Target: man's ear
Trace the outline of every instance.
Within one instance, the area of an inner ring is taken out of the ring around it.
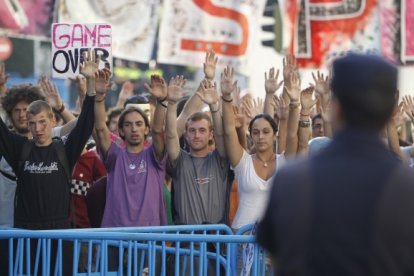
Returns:
[[[123,128],[118,128],[118,131],[119,135],[121,138],[124,137],[124,133],[122,129]]]

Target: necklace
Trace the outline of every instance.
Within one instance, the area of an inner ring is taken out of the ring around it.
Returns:
[[[267,168],[268,166],[268,162],[272,161],[274,159],[275,155],[273,154],[269,160],[265,161],[264,161],[261,159],[255,154],[254,157],[258,160],[262,162],[264,167]]]
[[[128,164],[129,169],[134,170],[136,168],[136,164],[134,163],[138,160],[139,156],[139,153],[132,161],[129,157],[129,153],[127,151],[126,153],[128,154],[126,155],[129,162],[129,166]]]

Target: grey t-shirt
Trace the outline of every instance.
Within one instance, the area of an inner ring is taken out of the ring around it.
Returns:
[[[169,164],[174,187],[174,203],[177,214],[175,224],[201,224],[206,222],[211,223],[217,223],[223,220],[225,211],[228,183],[229,163],[227,159],[221,159],[217,151],[210,152],[206,157],[193,157],[187,152],[181,150],[178,158],[173,164]]]

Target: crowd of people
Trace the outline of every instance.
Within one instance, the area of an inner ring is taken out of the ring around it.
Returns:
[[[98,66],[99,58],[92,52],[85,52],[84,63],[80,65],[81,76],[77,79],[79,92],[76,112],[69,111],[52,82],[46,77],[42,77],[37,85],[24,84],[8,87],[6,69],[3,63],[0,67],[1,102],[4,113],[0,122],[0,226],[30,229],[54,229],[98,227],[153,226],[172,224],[185,224],[226,223],[236,231],[245,225],[258,223],[263,218],[272,188],[278,181],[276,171],[307,156],[316,156],[332,143],[331,139],[337,127],[333,124],[335,105],[331,90],[331,80],[337,80],[337,75],[326,76],[318,71],[313,74],[314,82],[304,87],[295,57],[289,54],[284,58],[281,70],[270,68],[264,78],[265,97],[263,102],[250,93],[242,95],[232,67],[227,67],[218,74],[216,70],[218,56],[212,51],[208,51],[203,65],[204,77],[196,91],[188,97],[183,97],[186,81],[183,76],[174,76],[167,82],[163,76],[153,75],[145,87],[151,96],[131,95],[130,82],[123,85],[117,105],[106,110],[105,98],[111,86],[111,72],[107,69],[100,70]],[[411,96],[405,96],[399,104],[392,102],[392,118],[375,125],[376,120],[370,121],[354,117],[362,114],[349,112],[352,119],[374,126],[389,152],[402,162],[410,163],[414,154],[410,125],[414,120],[414,102]],[[363,105],[365,99],[349,101],[344,97],[346,104]],[[117,267],[118,257],[110,258],[109,267]],[[372,107],[368,114],[377,114],[378,108]],[[356,90],[345,82],[339,85]],[[349,74],[339,70],[334,74]],[[392,96],[398,100],[398,93]]]

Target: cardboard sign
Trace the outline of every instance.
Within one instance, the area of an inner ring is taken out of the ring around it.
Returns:
[[[92,49],[96,54],[101,56],[101,60],[99,66],[100,69],[107,68],[112,70],[112,54],[111,45],[112,29],[110,24],[74,24],[56,23],[52,25],[51,33],[52,35],[52,76],[55,78],[67,79],[68,78],[74,78],[80,74],[79,71],[80,64],[83,63],[83,52]]]

